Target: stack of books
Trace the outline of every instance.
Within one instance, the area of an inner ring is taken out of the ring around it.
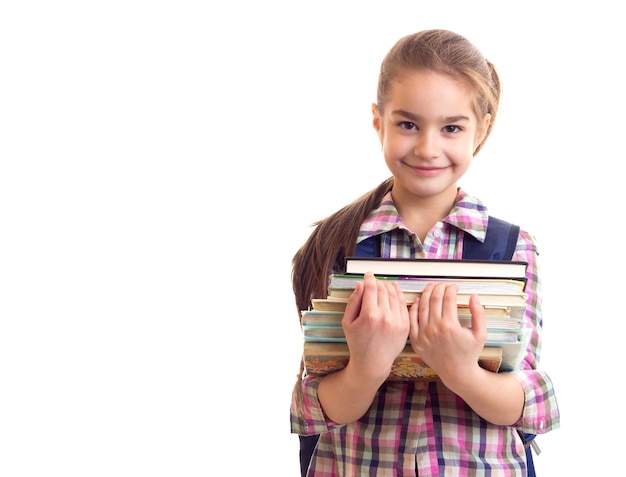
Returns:
[[[322,375],[342,369],[349,361],[349,352],[341,323],[346,304],[358,281],[362,281],[364,273],[371,271],[379,280],[398,281],[409,307],[429,282],[451,282],[458,286],[457,302],[459,319],[462,326],[470,327],[469,297],[477,293],[486,313],[487,336],[485,345],[479,359],[479,366],[494,372],[512,371],[518,368],[523,358],[530,335],[530,329],[525,326],[524,317],[527,305],[526,284],[526,262],[503,261],[419,259],[399,259],[347,257],[345,274],[332,274],[329,278],[328,297],[312,300],[312,309],[301,311],[301,323],[304,341],[303,359],[307,374]],[[408,341],[406,347],[395,361],[388,380],[438,380],[437,375],[412,349]]]

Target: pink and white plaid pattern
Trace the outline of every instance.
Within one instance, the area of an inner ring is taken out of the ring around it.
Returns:
[[[522,369],[513,373],[522,385],[526,396],[524,412],[515,427],[504,427],[491,424],[479,417],[457,396],[440,383],[389,382],[382,386],[368,412],[356,422],[340,426],[326,419],[317,397],[319,378],[303,377],[294,387],[291,409],[291,432],[303,435],[321,434],[309,471],[309,476],[322,477],[375,475],[380,476],[525,476],[525,451],[516,429],[539,435],[559,427],[560,416],[551,380],[545,373],[537,369],[541,346],[541,331],[542,321],[536,245],[533,236],[521,230],[513,260],[528,261],[527,277],[528,309],[526,316],[527,324],[533,331]],[[456,204],[449,215],[431,231],[423,244],[404,226],[389,193],[364,222],[359,233],[359,241],[386,231],[381,244],[381,257],[462,258],[463,235],[470,234],[480,239],[484,239],[488,216],[486,207],[478,200],[459,189]]]

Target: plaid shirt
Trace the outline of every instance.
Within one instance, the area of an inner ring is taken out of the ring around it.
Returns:
[[[321,378],[305,376],[298,380],[294,388],[291,407],[291,431],[303,435],[320,434],[319,442],[311,462],[308,475],[318,477],[377,475],[382,476],[526,476],[525,450],[516,430],[540,434],[559,428],[559,412],[551,380],[546,373],[537,369],[541,346],[541,307],[536,245],[532,236],[521,230],[513,260],[528,261],[527,278],[528,308],[525,321],[533,330],[525,359],[520,370],[513,372],[525,391],[525,404],[521,418],[514,426],[497,426],[486,421],[471,410],[465,402],[439,382],[387,382],[379,390],[368,412],[355,422],[342,425],[330,421],[325,417],[317,395],[317,388]],[[381,244],[381,257],[462,258],[463,234],[468,233],[480,239],[484,238],[488,215],[483,203],[459,189],[455,206],[447,217],[435,225],[423,243],[405,227],[389,194],[361,225],[358,242],[381,232],[388,232]]]

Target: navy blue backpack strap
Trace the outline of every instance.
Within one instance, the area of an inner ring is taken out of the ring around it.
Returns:
[[[520,227],[500,219],[490,216],[488,220],[485,241],[482,243],[469,234],[465,234],[463,246],[463,259],[469,259],[496,260],[511,260],[515,249],[519,233]]]
[[[314,451],[316,447],[317,443],[319,439],[319,435],[313,435],[305,436],[299,435],[300,445],[300,449],[299,453],[300,461],[301,477],[306,477],[309,465]]]
[[[362,241],[357,244],[355,250],[354,255],[360,257],[378,257],[380,254],[380,247],[382,234],[378,234],[370,237]]]

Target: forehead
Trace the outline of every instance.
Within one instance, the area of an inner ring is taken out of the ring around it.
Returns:
[[[411,110],[427,110],[434,111],[439,110],[443,113],[455,113],[476,114],[477,98],[476,92],[467,82],[447,74],[428,70],[420,70],[416,71],[405,71],[392,80],[385,102],[388,106],[392,105],[392,109],[396,107]]]

